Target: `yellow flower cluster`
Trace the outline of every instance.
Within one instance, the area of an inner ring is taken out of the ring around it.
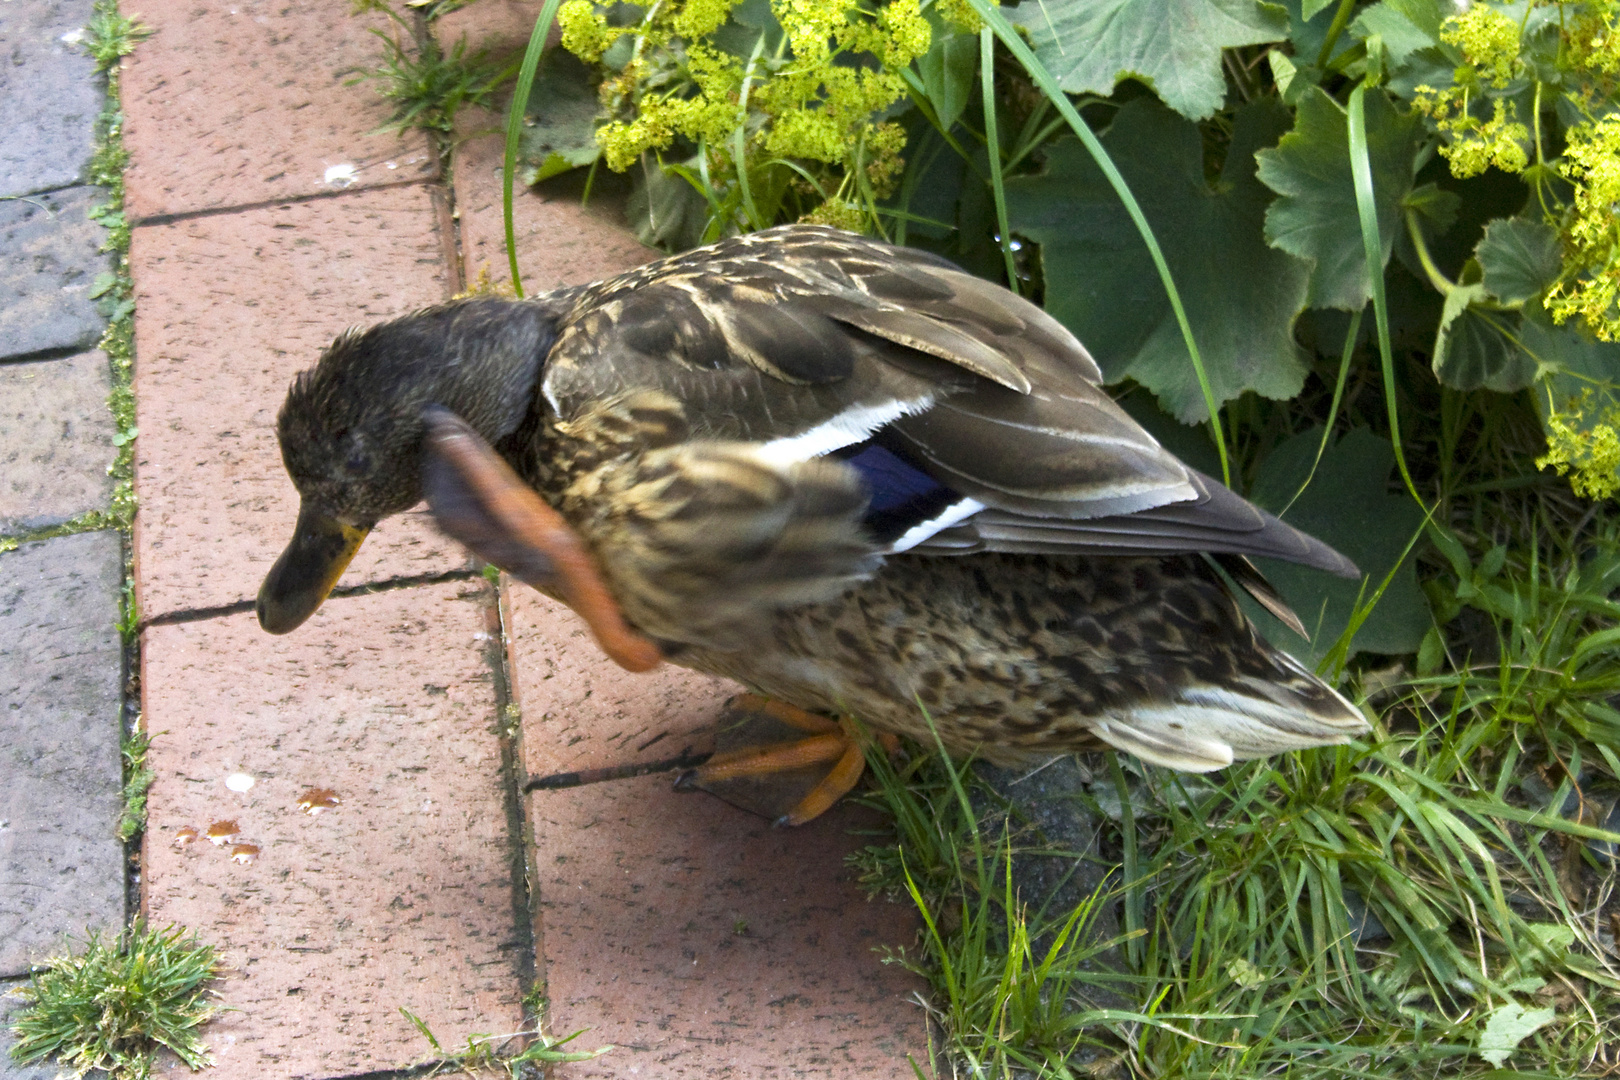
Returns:
[[[859,206],[863,191],[878,199],[891,193],[901,171],[904,129],[878,117],[908,92],[901,71],[931,47],[931,29],[916,0],[889,0],[874,7],[855,0],[772,0],[772,12],[783,33],[782,47],[759,56],[750,72],[746,60],[714,45],[714,35],[725,25],[736,0],[655,0],[639,25],[623,29],[608,25],[605,4],[572,0],[559,10],[563,45],[582,59],[597,64],[623,35],[632,35],[636,47],[622,70],[605,73],[602,96],[615,118],[597,130],[607,166],[621,172],[650,151],[670,150],[679,140],[707,150],[710,182],[721,199],[740,182],[732,152],[737,132],[744,132],[744,167],[755,184],[754,172],[785,168],[788,160],[815,177],[809,191],[821,190],[829,201],[822,217],[850,224],[865,221]],[[779,182],[774,189],[805,190]]]
[[[1620,429],[1620,407],[1610,406],[1589,430],[1581,431],[1578,426],[1592,407],[1592,391],[1588,389],[1547,418],[1548,451],[1535,462],[1539,468],[1552,468],[1561,476],[1569,475],[1572,489],[1579,496],[1593,500],[1611,498],[1620,492]]]
[[[605,18],[597,13],[593,4],[587,0],[570,0],[559,8],[557,16],[563,46],[587,63],[596,63],[607,49],[626,31],[622,29],[609,27]]]
[[[1570,129],[1560,171],[1574,186],[1574,211],[1565,230],[1565,267],[1563,276],[1547,297],[1546,307],[1558,323],[1578,314],[1598,338],[1608,341],[1620,340],[1620,215],[1620,117],[1609,116],[1597,122]]]
[[[978,33],[984,24],[969,0],[936,0],[934,8],[938,14],[957,29],[971,33]],[[999,6],[995,0],[991,0],[992,6]]]
[[[1490,120],[1482,121],[1468,111],[1468,95],[1456,88],[1440,92],[1429,86],[1418,86],[1413,104],[1417,110],[1435,119],[1437,128],[1447,139],[1440,144],[1440,153],[1448,160],[1452,174],[1460,179],[1479,175],[1492,165],[1508,173],[1522,172],[1530,162],[1527,147],[1530,135],[1526,125],[1517,121],[1515,103],[1498,99],[1493,102],[1493,114]]]
[[[1413,108],[1433,118],[1444,139],[1439,149],[1457,178],[1476,176],[1492,165],[1511,174],[1521,172],[1529,165],[1528,146],[1530,135],[1526,125],[1517,120],[1514,103],[1497,98],[1492,104],[1492,118],[1482,121],[1470,109],[1485,88],[1506,89],[1519,71],[1521,44],[1518,23],[1485,4],[1474,4],[1461,14],[1447,18],[1442,25],[1441,39],[1459,49],[1466,62],[1455,70],[1453,86],[1441,91],[1426,85],[1417,87]]]
[[[1566,46],[1571,67],[1576,70],[1613,77],[1620,74],[1620,29],[1616,25],[1616,17],[1620,4],[1617,0],[1588,0],[1576,14],[1566,38]]]
[[[1484,3],[1475,3],[1460,14],[1448,17],[1441,26],[1441,40],[1458,48],[1467,63],[1458,73],[1459,81],[1482,80],[1497,89],[1507,88],[1519,68],[1520,39],[1519,23]]]
[[[1620,341],[1620,204],[1620,115],[1604,115],[1620,86],[1620,0],[1586,0],[1564,35],[1564,62],[1577,77],[1568,81],[1580,90],[1571,97],[1593,119],[1569,128],[1559,172],[1573,184],[1573,204],[1564,217],[1563,238],[1565,251],[1563,275],[1547,297],[1546,307],[1558,323],[1577,315],[1594,335],[1605,341]]]

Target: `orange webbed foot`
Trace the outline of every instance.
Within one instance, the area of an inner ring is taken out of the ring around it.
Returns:
[[[795,740],[751,743],[717,753],[703,765],[682,774],[677,781],[678,789],[702,788],[748,810],[772,816],[777,827],[802,825],[827,811],[857,784],[865,768],[864,737],[846,717],[835,721],[788,704],[745,693],[728,704],[733,711],[807,733],[807,737]],[[887,733],[879,733],[878,740],[892,754],[898,747],[898,739]],[[832,768],[811,781],[805,792],[806,780],[828,762]],[[769,776],[771,780],[763,784],[733,782],[758,780]],[[778,812],[783,801],[791,801],[784,812]]]

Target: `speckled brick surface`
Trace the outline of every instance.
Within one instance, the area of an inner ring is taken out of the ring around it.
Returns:
[[[910,907],[863,899],[842,859],[864,841],[848,830],[872,823],[856,808],[842,807],[797,830],[774,830],[767,822],[704,796],[673,792],[667,776],[649,776],[533,794],[531,805],[538,846],[536,863],[551,1030],[561,1033],[590,1028],[580,1041],[590,1047],[610,1043],[618,1048],[598,1061],[561,1067],[557,1077],[674,1078],[912,1078],[908,1054],[928,1071],[925,1013],[910,998],[923,984],[873,950],[912,941],[917,921]]]
[[[650,673],[631,673],[617,666],[600,651],[582,620],[569,609],[518,582],[510,585],[508,640],[513,698],[521,708],[524,724],[523,748],[528,772],[535,777],[664,761],[713,751],[712,728],[725,701],[743,688],[666,663]]]
[[[186,924],[220,947],[227,974],[217,986],[225,1012],[207,1029],[220,1080],[339,1076],[407,1065],[430,1049],[398,1010],[406,1007],[424,1019],[445,1045],[459,1044],[469,1032],[517,1031],[524,940],[514,902],[511,845],[503,799],[494,692],[487,660],[489,587],[477,580],[330,601],[327,625],[277,639],[266,637],[249,614],[149,629],[143,650],[147,724],[157,735],[148,760],[159,776],[150,793],[143,887],[148,919]],[[258,851],[250,865],[232,861],[232,844],[175,843],[184,827],[206,832],[220,821]],[[314,817],[299,808],[310,789],[328,789],[339,804]]]
[[[141,436],[136,446],[138,590],[143,616],[249,601],[289,537],[297,511],[297,497],[281,463],[274,422],[290,382],[343,330],[444,300],[447,292],[437,214],[426,187],[355,192],[339,197],[136,229],[131,257],[137,291],[135,388]],[[463,550],[437,533],[422,512],[384,521],[368,540],[339,585],[437,573],[467,565]]]
[[[383,15],[351,16],[347,5],[326,0],[144,0],[137,8],[154,34],[126,60],[122,88],[126,123],[124,138],[133,163],[126,177],[126,207],[134,219],[404,182],[437,175],[437,159],[425,135],[375,133],[392,112],[371,83],[347,84],[359,69],[376,67],[382,46],[369,29],[393,30]]]

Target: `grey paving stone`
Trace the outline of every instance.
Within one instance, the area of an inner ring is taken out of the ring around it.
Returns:
[[[120,711],[121,649],[115,625],[123,562],[116,532],[92,532],[31,543],[0,555],[0,977],[26,972],[31,958],[48,953],[66,933],[83,934],[87,927],[117,927],[126,914],[123,850],[114,833],[121,809]]]
[[[104,83],[95,73],[94,62],[74,41],[92,15],[92,0],[0,0],[0,101],[7,103],[0,113],[0,195],[28,194],[86,182],[93,148],[94,123],[103,103]]]
[[[111,382],[107,356],[97,350],[67,359],[0,365],[0,533],[12,533],[62,523],[83,512],[107,507],[113,484],[107,469],[114,459],[115,425],[106,404]]]
[[[106,198],[99,188],[85,186],[30,196],[25,199],[0,201],[0,358],[23,356],[50,349],[83,349],[96,345],[106,324],[88,292],[98,275],[113,268],[112,255],[99,252],[107,231],[86,215],[89,209]],[[2,9],[18,0],[0,0]]]

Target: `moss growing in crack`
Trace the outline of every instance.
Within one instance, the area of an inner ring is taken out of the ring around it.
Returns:
[[[119,13],[115,0],[98,0],[82,41],[83,48],[95,59],[97,70],[107,78],[106,103],[95,124],[95,146],[89,172],[91,182],[107,190],[107,201],[91,209],[88,215],[109,230],[100,250],[116,255],[114,269],[98,276],[89,292],[109,322],[98,347],[108,356],[112,382],[107,406],[114,420],[116,457],[108,470],[115,483],[108,509],[87,512],[57,525],[0,537],[0,553],[13,550],[23,543],[112,528],[127,532],[133,521],[135,502],[132,484],[133,444],[136,432],[132,377],[133,349],[133,291],[128,262],[130,229],[123,207],[124,192],[123,173],[129,161],[121,139],[123,118],[119,104],[119,62],[151,30]],[[126,587],[120,630],[132,615],[132,595]]]
[[[146,760],[151,738],[138,724],[134,731],[124,739],[121,748],[124,776],[123,798],[124,804],[117,830],[118,839],[127,843],[142,831],[145,825],[147,792],[155,778],[155,772],[147,766]]]
[[[116,481],[105,525],[127,530],[134,519],[135,499],[132,485],[133,441],[137,434],[132,386],[134,300],[128,260],[130,229],[124,210],[123,172],[129,160],[122,143],[123,118],[119,104],[119,74],[117,62],[147,30],[119,15],[112,0],[97,3],[97,18],[122,29],[122,46],[107,45],[91,51],[108,80],[106,105],[96,124],[96,147],[91,166],[91,179],[107,190],[108,199],[89,213],[109,230],[101,250],[115,254],[115,269],[96,281],[91,291],[109,322],[99,346],[109,358],[112,385],[108,405],[116,426],[113,441],[118,452],[109,472]]]

